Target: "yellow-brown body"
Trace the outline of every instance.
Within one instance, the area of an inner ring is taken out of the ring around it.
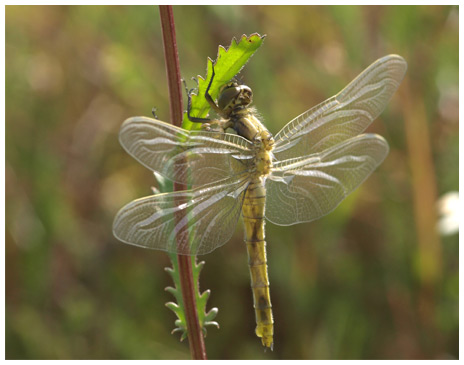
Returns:
[[[245,229],[245,239],[248,255],[248,260],[257,326],[255,331],[257,336],[261,338],[263,346],[273,348],[273,316],[270,295],[266,253],[265,230],[265,201],[266,197],[265,178],[270,173],[272,165],[272,157],[271,153],[274,142],[272,136],[257,118],[250,112],[245,115],[245,111],[239,120],[238,133],[243,134],[255,144],[255,159],[254,163],[255,169],[251,180],[246,191],[242,211]]]
[[[265,190],[262,178],[258,178],[249,184],[245,197],[242,212],[245,228],[245,239],[248,255],[248,262],[251,279],[251,285],[253,296],[257,327],[256,328],[256,335],[261,338],[263,345],[272,349],[273,341],[273,321],[272,308],[270,298],[269,283],[267,267],[265,233],[264,225],[265,225],[264,215],[265,203]]]
[[[251,285],[253,296],[257,327],[256,328],[256,335],[260,337],[264,346],[273,349],[273,318],[270,297],[266,252],[265,231],[265,201],[266,197],[265,182],[266,177],[270,174],[272,166],[272,150],[274,146],[274,140],[271,134],[256,116],[256,110],[250,107],[252,100],[252,92],[250,88],[244,85],[239,85],[234,82],[226,85],[220,94],[217,105],[206,91],[205,96],[213,109],[220,115],[222,119],[212,121],[191,118],[192,121],[209,122],[205,124],[206,130],[215,124],[223,131],[229,128],[233,128],[237,134],[252,142],[254,146],[254,158],[250,172],[251,176],[246,191],[242,208],[242,212],[245,228],[245,242],[247,247],[249,268],[251,277]]]

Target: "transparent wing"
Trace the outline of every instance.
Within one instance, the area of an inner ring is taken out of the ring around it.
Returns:
[[[135,200],[122,208],[116,216],[113,225],[113,234],[120,240],[128,244],[188,255],[197,255],[209,253],[229,240],[234,231],[240,215],[243,198],[248,182],[247,176],[243,175],[240,179],[232,178],[192,190],[160,194]]]
[[[119,136],[120,143],[129,154],[146,167],[161,174],[173,181],[190,184],[197,186],[206,184],[239,174],[247,169],[252,157],[250,149],[252,145],[249,141],[237,135],[225,133],[202,131],[188,131],[158,120],[144,117],[134,117],[126,120],[122,125]]]
[[[277,162],[274,166],[271,174],[266,181],[266,218],[277,225],[288,225],[315,220],[335,209],[346,196],[358,187],[385,158],[389,150],[387,142],[380,136],[373,134],[363,134],[345,141],[321,153]]]
[[[322,151],[363,132],[378,115],[382,112],[401,82],[407,69],[407,63],[403,58],[397,55],[388,55],[376,61],[372,64],[339,93],[302,114],[287,124],[275,137],[275,146],[273,153],[278,161],[300,156],[304,156]]]

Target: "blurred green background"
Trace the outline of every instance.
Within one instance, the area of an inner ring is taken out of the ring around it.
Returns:
[[[409,66],[406,78],[383,114],[368,129],[387,138],[392,152],[372,176],[333,213],[315,222],[286,227],[267,224],[269,270],[275,319],[275,351],[265,353],[254,333],[255,322],[241,223],[230,243],[201,259],[207,261],[201,276],[201,289],[212,289],[209,307],[219,307],[220,330],[210,329],[205,340],[209,359],[367,359],[458,358],[458,232],[442,220],[442,232],[436,228],[440,219],[457,220],[457,212],[452,209],[443,218],[437,207],[440,196],[458,189],[458,6],[251,6],[174,6],[181,71],[185,79],[205,73],[207,55],[215,59],[218,45],[228,46],[232,38],[257,32],[268,37],[240,75],[255,92],[255,105],[274,134],[289,120],[339,91],[374,60],[391,52],[404,56]],[[172,284],[164,268],[170,264],[166,254],[121,244],[111,234],[112,220],[117,210],[130,200],[150,194],[150,187],[155,184],[152,174],[124,152],[117,140],[118,129],[125,118],[136,115],[150,116],[154,105],[161,120],[169,120],[169,105],[158,8],[154,6],[6,6],[6,358],[15,359],[189,359],[188,343],[180,343],[177,335],[170,335],[176,317],[164,305],[173,298],[163,288]]]

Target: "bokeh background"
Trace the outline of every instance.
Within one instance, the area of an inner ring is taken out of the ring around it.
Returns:
[[[230,243],[201,259],[206,261],[199,285],[212,291],[208,306],[219,308],[220,329],[209,329],[206,344],[209,359],[427,359],[458,358],[458,243],[456,198],[458,187],[458,6],[191,6],[174,7],[180,61],[183,78],[204,74],[207,56],[215,58],[218,45],[229,46],[232,37],[257,32],[268,37],[240,75],[255,92],[255,103],[271,132],[276,133],[287,121],[339,91],[374,60],[389,53],[401,54],[409,64],[406,78],[383,114],[368,129],[387,138],[392,152],[372,176],[333,213],[315,222],[286,227],[267,224],[269,270],[275,318],[275,351],[265,353],[254,333],[255,321],[241,224]],[[6,6],[6,358],[15,359],[189,359],[188,344],[170,334],[176,317],[164,305],[173,299],[163,288],[172,284],[163,267],[170,266],[166,254],[121,244],[111,235],[112,220],[117,210],[130,200],[149,194],[154,183],[153,175],[124,152],[116,138],[123,119],[136,115],[150,116],[154,105],[160,119],[169,120],[168,96],[158,7],[152,6]]]

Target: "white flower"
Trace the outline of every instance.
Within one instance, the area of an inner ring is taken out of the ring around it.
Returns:
[[[438,224],[438,228],[439,232],[443,235],[451,235],[459,232],[459,220],[460,216],[459,207],[459,192],[455,191],[452,191],[447,193],[440,197],[437,203],[438,211],[440,218]]]

